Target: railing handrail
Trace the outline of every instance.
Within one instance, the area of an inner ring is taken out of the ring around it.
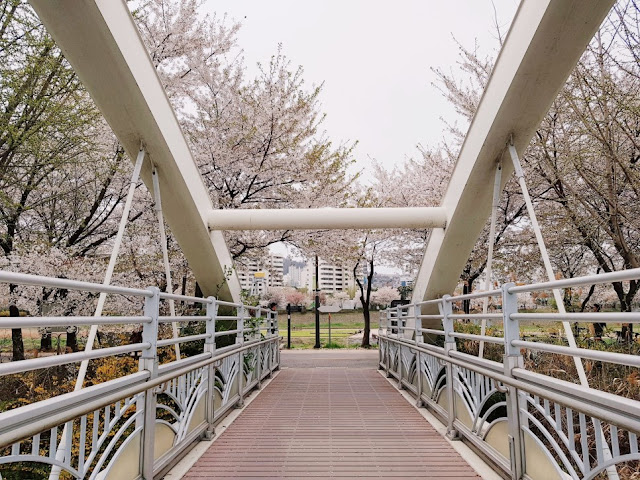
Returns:
[[[564,321],[569,321],[593,323],[640,323],[640,312],[573,312],[564,314],[556,313],[512,313],[509,317],[513,320],[551,321],[553,322]]]
[[[483,360],[462,352],[456,352],[455,356],[447,354],[442,347],[425,348],[425,345],[417,345],[413,342],[405,339],[389,337],[385,337],[386,340],[404,345],[414,350],[431,355],[439,359],[476,372],[505,384],[512,386],[532,394],[547,398],[553,401],[608,421],[612,423],[636,432],[640,432],[640,401],[630,399],[599,390],[565,382],[552,377],[544,376],[549,379],[562,383],[562,389],[555,390],[546,382],[537,382],[530,379],[522,380],[507,376],[494,370],[478,364],[475,360]],[[618,405],[621,399],[627,403],[624,410],[613,409],[612,405]],[[523,369],[516,369],[521,372],[534,373]],[[566,394],[571,390],[571,395]]]
[[[36,275],[19,273],[0,270],[0,283],[8,283],[26,286],[36,286],[54,288],[58,288],[99,293],[106,293],[144,297],[151,297],[152,293],[148,290],[93,283],[89,282]]]
[[[70,406],[70,401],[79,393],[87,393],[82,390],[61,395],[20,407],[16,409],[0,413],[0,448],[10,445],[23,439],[104,407],[124,398],[130,397],[168,382],[173,379],[198,369],[220,361],[227,357],[260,345],[279,341],[272,337],[224,351],[218,355],[193,363],[146,381],[137,379],[133,385],[122,388],[119,382],[128,376],[102,383],[94,387],[104,387],[92,391],[90,395],[85,395],[79,405]],[[26,412],[31,417],[32,421],[24,421]],[[167,368],[173,364],[169,363],[162,366]],[[132,375],[139,376],[143,371]],[[188,358],[181,360],[186,362]],[[113,389],[108,388],[113,385]]]
[[[62,316],[58,317],[45,316],[41,317],[0,317],[0,329],[19,328],[35,328],[61,326],[106,325],[131,324],[137,324],[150,323],[153,318],[144,316]]]
[[[420,315],[418,304],[402,306],[410,315],[402,317],[390,310],[380,316],[379,338],[381,349],[379,365],[386,370],[388,377],[397,377],[399,387],[408,389],[416,395],[418,405],[429,405],[447,424],[447,435],[453,438],[462,435],[511,475],[519,478],[530,465],[529,461],[545,456],[558,471],[566,470],[572,478],[594,478],[595,473],[606,471],[610,479],[618,478],[615,465],[638,458],[640,426],[640,401],[580,384],[555,378],[551,372],[535,372],[525,368],[524,351],[533,352],[537,351],[593,361],[594,369],[601,362],[640,368],[640,357],[632,354],[607,351],[597,348],[581,348],[525,339],[520,324],[520,320],[609,323],[640,323],[640,312],[519,313],[518,294],[533,291],[639,279],[640,269],[516,287],[513,283],[505,284],[500,291],[500,313],[473,314],[453,313],[453,305],[457,300],[488,297],[493,291],[434,299],[432,303],[439,303],[440,315]],[[501,362],[495,362],[457,350],[457,339],[505,345]],[[494,336],[456,331],[455,322],[462,319],[502,320],[503,334]],[[495,448],[498,439],[488,440],[492,427],[502,420],[506,423],[498,431],[498,436],[504,438],[503,427],[508,431],[507,443],[499,454]],[[426,343],[422,333],[438,334],[444,337],[444,347]],[[421,327],[424,318],[432,320],[442,319],[442,330]],[[625,429],[628,440],[628,450],[624,452],[618,437]],[[426,396],[423,392],[423,383],[429,387]],[[592,466],[591,447],[596,450]],[[527,436],[534,436],[534,442],[528,442]],[[504,397],[492,397],[498,392]],[[526,456],[531,449],[533,457]]]
[[[47,328],[57,326],[102,325],[125,324],[142,326],[142,342],[29,359],[0,364],[0,376],[116,355],[141,352],[139,372],[0,413],[0,448],[13,444],[9,461],[21,461],[19,442],[31,436],[39,440],[40,433],[50,429],[54,436],[58,427],[65,424],[66,437],[58,446],[52,442],[51,453],[59,464],[75,475],[80,471],[71,465],[71,457],[67,454],[60,456],[64,449],[68,449],[73,421],[80,417],[86,422],[85,416],[104,407],[107,411],[115,403],[115,411],[119,411],[121,401],[142,394],[136,401],[143,414],[136,417],[136,424],[142,423],[144,429],[149,428],[149,435],[145,435],[141,456],[147,460],[143,468],[149,475],[149,469],[163,468],[164,463],[148,462],[153,457],[153,438],[155,426],[156,387],[197,371],[205,371],[207,398],[205,405],[207,432],[218,418],[213,416],[215,392],[217,388],[214,370],[219,364],[236,355],[234,375],[237,391],[235,397],[240,405],[247,391],[257,385],[279,365],[279,337],[277,313],[259,306],[247,306],[210,297],[202,298],[160,292],[157,288],[140,289],[103,285],[87,282],[0,271],[0,282],[20,285],[71,289],[81,291],[137,296],[144,299],[144,309],[140,315],[104,316],[70,316],[14,317],[0,318],[0,328]],[[159,366],[158,348],[195,341],[204,341],[203,352]],[[165,339],[159,339],[159,325],[171,322],[200,322],[205,324],[206,332]],[[161,300],[172,300],[203,305],[206,309],[206,315],[159,316]],[[245,363],[255,357],[242,355],[249,350],[264,358],[250,368],[258,368],[250,384],[248,375],[245,380]],[[235,336],[232,344],[224,347],[216,347],[216,337],[228,337]],[[218,306],[229,306],[236,309],[236,315],[218,315]],[[229,330],[216,329],[216,321],[234,321]],[[93,468],[103,469],[104,457]],[[247,323],[252,320],[261,319],[258,325]],[[182,447],[173,452],[177,455],[185,451]],[[253,317],[249,312],[260,314],[264,316]],[[88,440],[81,435],[81,442]],[[187,385],[181,379],[179,385]],[[221,412],[226,413],[227,404]]]
[[[527,285],[518,285],[509,288],[509,293],[513,294],[518,293],[567,288],[571,288],[579,286],[595,285],[599,284],[635,280],[640,278],[640,268],[604,273],[595,274],[578,277],[538,283]]]
[[[517,322],[521,320],[550,321],[558,322],[563,321],[605,323],[640,323],[640,312],[620,312],[520,313],[516,310],[511,312],[492,313],[448,314],[447,320],[474,319],[490,319]],[[637,356],[624,353],[596,351],[592,356],[592,349],[574,348],[563,345],[553,345],[542,342],[524,342],[519,339],[507,342],[501,336],[491,336],[468,333],[453,333],[451,337],[490,343],[501,343],[509,347],[521,347],[535,350],[551,352],[568,356],[576,356],[630,366],[640,366]],[[513,295],[533,291],[554,288],[568,288],[577,286],[599,284],[616,281],[640,279],[640,268],[541,283],[507,288],[507,292]],[[408,311],[413,308],[414,315],[393,316],[387,317],[386,325],[380,324],[380,331],[396,337],[406,331],[413,332],[415,328],[406,324],[407,320],[421,321],[423,319],[444,319],[444,315],[420,315],[418,307],[425,302],[400,306]],[[496,296],[497,292],[504,294],[503,290],[491,290],[455,296],[447,296],[431,300],[430,302],[451,304],[459,300],[468,300]],[[435,329],[425,329],[418,327],[419,332],[435,334]],[[386,311],[394,314],[399,307],[395,307]]]

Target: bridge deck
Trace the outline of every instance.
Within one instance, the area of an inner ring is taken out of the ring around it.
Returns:
[[[433,428],[374,368],[378,358],[365,351],[367,360],[354,352],[319,354],[282,352],[283,370],[212,445],[190,470],[185,479],[217,478],[292,477],[328,477],[332,478],[367,477],[480,478],[455,450]]]

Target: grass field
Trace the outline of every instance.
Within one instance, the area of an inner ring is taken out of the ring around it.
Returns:
[[[333,313],[331,323],[331,343],[339,347],[360,345],[359,343],[348,345],[347,339],[351,336],[364,328],[364,318],[361,310]],[[315,316],[313,311],[303,313],[296,312],[292,314],[292,347],[297,348],[312,348],[315,343]],[[24,328],[22,332],[24,346],[27,356],[35,356],[40,347],[40,334],[36,328]],[[12,351],[11,329],[0,329],[0,356],[5,357],[2,361],[8,361]],[[321,343],[324,347],[329,343],[328,326],[328,314],[320,314],[321,330]],[[53,350],[56,351],[58,346],[64,352],[66,345],[66,334],[54,333],[52,338]],[[287,333],[287,314],[282,311],[279,315],[280,334],[286,341]],[[374,310],[371,314],[371,331],[378,328],[379,313]],[[82,326],[78,334],[78,340],[81,349],[84,343],[88,329]]]
[[[364,328],[364,318],[361,310],[340,312],[331,314],[331,342],[334,347],[356,347],[360,344],[359,340],[349,339]],[[303,313],[296,312],[291,315],[292,337],[291,342],[293,348],[312,348],[315,343],[315,316],[313,310]],[[560,322],[521,322],[521,332],[525,337],[548,336],[564,337],[564,330]],[[27,356],[35,356],[40,347],[40,333],[34,328],[22,329],[24,345]],[[0,357],[0,361],[9,361],[11,354],[11,329],[0,329]],[[326,346],[329,342],[329,321],[328,314],[320,314],[320,321],[321,345]],[[608,324],[603,339],[606,344],[616,342],[616,332],[621,329],[621,324]],[[66,345],[66,335],[53,333],[53,350],[59,349],[64,352]],[[280,336],[284,338],[285,346],[287,338],[287,314],[280,311],[279,318]],[[371,311],[371,329],[373,333],[378,329],[379,311]],[[87,331],[86,327],[82,327],[78,335],[78,341],[82,349]],[[501,322],[494,322],[492,334],[498,336],[502,335],[502,327]],[[580,324],[580,337],[589,336],[587,324]]]
[[[329,345],[329,319],[327,314],[320,314],[320,339],[322,347],[339,348],[354,348],[360,346],[360,341],[349,341],[350,337],[364,328],[364,320],[362,310],[341,312],[331,314],[331,345]],[[291,342],[292,348],[312,348],[315,344],[315,315],[313,311],[304,313],[294,312],[291,316]],[[279,313],[279,322],[280,335],[287,341],[287,313]],[[378,319],[380,314],[376,311],[371,311],[371,330],[378,330]]]

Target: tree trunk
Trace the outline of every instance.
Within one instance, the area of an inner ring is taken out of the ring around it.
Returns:
[[[182,296],[186,296],[187,277],[186,273],[185,273],[182,278],[181,293]],[[181,305],[184,306],[185,302],[183,301],[182,300]]]
[[[43,351],[50,351],[52,348],[52,335],[49,333],[43,333],[41,336],[41,345],[40,350]]]
[[[370,348],[370,313],[367,305],[367,309],[363,309],[364,323],[363,338],[362,342],[361,347],[366,348]]]
[[[14,361],[25,360],[24,351],[24,347],[21,329],[19,328],[13,328],[12,331],[12,360]],[[20,317],[19,309],[14,305],[9,306],[9,317]]]
[[[470,314],[470,302],[469,298],[462,301],[463,307],[463,311],[466,315]],[[471,291],[470,286],[468,281],[464,281],[463,286],[463,295],[465,295],[471,293]]]
[[[73,352],[77,352],[78,350],[77,335],[77,329],[73,329],[72,331],[70,330],[67,331],[67,341],[66,345],[67,349],[69,349]]]
[[[372,282],[374,271],[374,264],[373,259],[375,251],[375,247],[369,262],[369,271],[367,275],[367,279],[366,294],[364,287],[360,281],[357,273],[357,269],[359,265],[359,260],[354,268],[354,276],[360,290],[360,297],[363,308],[364,325],[363,338],[361,345],[362,348],[370,348],[370,314],[369,309],[371,296]]]

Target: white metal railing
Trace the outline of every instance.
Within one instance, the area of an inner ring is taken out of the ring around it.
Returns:
[[[113,477],[151,479],[163,473],[181,457],[189,446],[202,437],[211,438],[215,426],[232,408],[242,406],[244,398],[251,389],[260,387],[263,380],[279,367],[279,334],[277,313],[266,309],[208,298],[189,297],[160,292],[158,288],[134,289],[0,271],[0,282],[14,284],[124,295],[141,300],[142,315],[115,316],[13,317],[0,319],[0,328],[14,328],[121,324],[142,327],[142,340],[136,343],[0,364],[0,376],[20,373],[115,355],[139,354],[139,372],[0,413],[0,470],[11,471],[15,477],[25,461],[68,472],[76,478],[104,479]],[[190,356],[160,364],[159,348],[203,340],[200,351]],[[172,338],[158,339],[160,325],[174,322],[194,322],[204,325],[204,332]],[[205,315],[160,316],[161,304],[169,299],[203,307]],[[128,462],[127,455],[137,455],[141,462]]]
[[[640,323],[640,312],[609,313],[519,313],[517,295],[528,292],[640,279],[640,269],[623,271],[523,286],[508,283],[500,289],[452,297],[448,296],[411,305],[399,306],[381,313],[379,363],[389,376],[398,379],[399,387],[411,391],[419,405],[429,407],[447,424],[448,436],[454,438],[463,437],[495,465],[513,478],[592,479],[604,474],[610,479],[621,478],[616,469],[627,463],[637,466],[640,461],[640,402],[638,398],[628,398],[555,378],[547,372],[537,372],[526,368],[523,353],[539,352],[588,360],[595,369],[603,362],[636,368],[640,367],[640,356],[608,351],[601,348],[574,348],[564,345],[522,339],[521,321],[558,322]],[[487,319],[502,322],[503,337],[456,332],[456,321],[463,319]],[[456,340],[496,343],[504,348],[501,363],[458,351]],[[453,307],[458,301],[491,297],[501,300],[501,312],[482,314],[453,314]],[[423,320],[440,321],[440,327],[423,328]]]

